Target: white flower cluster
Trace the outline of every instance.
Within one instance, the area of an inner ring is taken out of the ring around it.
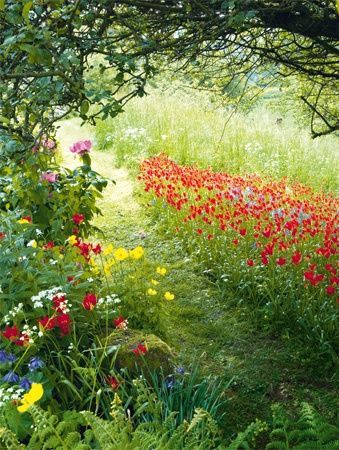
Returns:
[[[99,298],[97,303],[97,307],[101,308],[109,306],[113,306],[113,305],[121,303],[121,301],[116,294],[111,294],[113,295],[108,295],[104,298]]]
[[[262,147],[260,143],[256,142],[251,143],[251,142],[246,144],[244,149],[247,154],[252,155],[257,154],[261,152],[262,152]]]
[[[19,303],[18,305],[8,312],[8,314],[3,317],[2,321],[7,325],[9,325],[12,320],[21,312],[23,311],[23,303]]]
[[[22,396],[24,392],[24,389],[20,388],[9,387],[7,388],[0,388],[0,408],[4,406],[5,406],[6,403],[10,401],[18,400],[23,397]]]
[[[34,308],[38,308],[43,307],[43,300],[48,299],[46,300],[52,301],[53,297],[58,293],[62,292],[62,287],[54,287],[52,288],[47,290],[41,291],[36,295],[31,297],[31,301],[33,302],[33,306]]]
[[[34,342],[33,336],[38,330],[37,326],[34,325],[32,328],[29,328],[29,325],[25,324],[23,327],[23,332],[21,337],[19,337],[19,340],[24,341],[26,341],[28,337],[28,342],[29,344],[33,344]]]

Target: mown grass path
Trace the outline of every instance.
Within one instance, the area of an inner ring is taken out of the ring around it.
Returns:
[[[183,252],[180,244],[172,233],[160,234],[158,227],[147,212],[147,206],[142,195],[138,194],[137,183],[125,168],[115,168],[114,153],[108,150],[104,152],[96,151],[95,146],[91,154],[94,169],[117,184],[109,183],[100,204],[103,216],[97,218],[95,223],[102,231],[103,235],[98,235],[98,239],[131,248],[141,244],[146,250],[148,257],[168,267],[169,273],[167,280],[169,290],[175,292],[176,301],[168,305],[167,318],[168,329],[166,340],[176,348],[183,365],[198,359],[202,372],[220,375],[227,381],[233,378],[233,382],[226,394],[229,398],[228,411],[225,421],[225,427],[235,431],[240,430],[257,417],[265,419],[270,416],[270,404],[277,401],[288,404],[293,411],[296,402],[309,401],[324,414],[332,419],[339,408],[337,392],[334,381],[323,375],[321,367],[315,372],[308,369],[304,353],[296,348],[287,338],[285,340],[269,337],[264,333],[258,332],[250,320],[245,309],[226,306],[218,290],[202,275],[196,271],[188,255]],[[79,122],[73,119],[63,123],[58,136],[61,144],[64,164],[74,168],[78,162],[67,149],[75,140],[91,138],[95,142],[93,129],[81,127]]]

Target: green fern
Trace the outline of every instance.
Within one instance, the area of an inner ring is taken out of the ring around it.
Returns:
[[[259,434],[267,430],[268,428],[267,424],[257,419],[256,421],[252,423],[242,432],[238,433],[237,437],[231,442],[227,448],[227,450],[235,450],[242,449],[247,450],[251,448],[251,445],[254,445],[256,439]]]
[[[306,403],[302,403],[299,419],[296,421],[290,418],[283,409],[281,405],[275,405],[272,407],[273,415],[273,426],[274,428],[270,434],[270,443],[266,446],[266,450],[339,450],[339,428],[328,423],[320,414],[316,412],[312,406]]]
[[[8,428],[1,427],[0,430],[0,442],[2,442],[5,446],[6,450],[18,450],[26,448],[22,445],[21,445],[16,436],[13,432],[7,429]]]

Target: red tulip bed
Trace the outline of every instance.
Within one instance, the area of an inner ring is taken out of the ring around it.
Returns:
[[[225,299],[248,305],[260,322],[273,330],[296,331],[304,338],[320,344],[323,350],[333,354],[337,332],[336,326],[338,306],[337,237],[338,199],[331,194],[313,191],[310,187],[286,179],[276,180],[254,174],[236,175],[188,166],[180,166],[163,154],[146,160],[141,165],[140,179],[146,192],[152,197],[149,204],[163,220],[169,232],[176,232],[191,255],[224,291]]]

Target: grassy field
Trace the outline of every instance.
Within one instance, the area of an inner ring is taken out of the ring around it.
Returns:
[[[291,115],[267,110],[263,106],[258,107],[248,114],[234,113],[230,119],[230,111],[225,111],[209,102],[205,95],[190,95],[184,92],[169,95],[159,91],[152,91],[148,97],[134,100],[126,106],[125,112],[117,117],[97,124],[96,132],[99,148],[114,151],[117,166],[136,167],[141,160],[147,156],[164,152],[180,163],[195,163],[201,167],[210,166],[215,169],[239,174],[251,172],[270,175],[276,178],[287,177],[326,191],[336,191],[338,187],[338,145],[336,137],[329,136],[312,140],[307,129],[300,129],[293,121]],[[281,124],[277,124],[277,117],[282,119]]]

